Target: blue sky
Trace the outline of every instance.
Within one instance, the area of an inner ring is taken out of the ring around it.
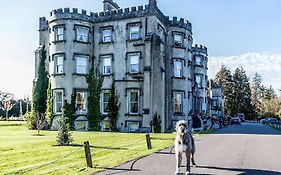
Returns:
[[[209,74],[212,78],[223,63],[232,69],[242,65],[250,77],[256,70],[262,75],[266,86],[272,84],[275,89],[281,89],[281,15],[280,10],[281,4],[281,0],[158,0],[158,5],[165,15],[182,17],[190,21],[193,25],[194,43],[202,44],[208,47],[209,55]],[[66,7],[82,9],[89,11],[96,12],[102,11],[102,0],[30,0],[26,1],[18,0],[12,0],[10,1],[2,1],[0,9],[0,66],[0,91],[7,91],[15,94],[17,98],[23,98],[25,94],[31,94],[32,81],[34,77],[34,52],[38,44],[38,18],[44,16],[48,17],[51,10]],[[149,0],[115,0],[121,8],[147,4]]]

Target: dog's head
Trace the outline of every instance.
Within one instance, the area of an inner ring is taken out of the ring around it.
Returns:
[[[177,134],[183,135],[183,134],[187,132],[187,122],[185,120],[181,120],[177,122],[176,125],[176,130]]]

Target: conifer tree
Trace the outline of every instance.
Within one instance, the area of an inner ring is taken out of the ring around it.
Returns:
[[[46,60],[46,52],[45,47],[44,45],[40,53],[40,61],[38,71],[38,77],[35,83],[34,100],[34,106],[35,112],[44,113],[45,113],[46,109],[47,92],[48,86],[48,73],[46,70],[45,62]]]
[[[261,107],[262,93],[262,79],[260,75],[256,72],[253,77],[252,79],[251,86],[251,101],[253,108],[253,115],[256,117],[262,114],[260,114],[262,106]]]
[[[109,101],[108,105],[109,109],[109,117],[111,124],[112,129],[113,131],[117,131],[118,130],[117,126],[118,112],[120,108],[120,103],[118,101],[119,98],[117,94],[116,93],[115,84],[113,79],[113,82],[111,86]]]
[[[65,116],[65,104],[62,110],[62,114],[59,120],[59,129],[57,139],[57,145],[63,146],[68,145],[73,141],[73,139],[71,135],[68,122],[66,117]]]
[[[103,82],[103,78],[99,71],[97,70],[95,71],[92,67],[87,77],[86,78],[88,85],[89,96],[88,97],[88,118],[90,130],[99,130],[100,128],[99,123],[101,122],[102,118],[101,114],[100,113],[100,95]]]
[[[51,127],[53,118],[53,100],[52,95],[51,82],[48,83],[47,96],[46,105],[47,105],[45,114],[48,126],[49,127]]]
[[[70,130],[74,130],[74,126],[75,114],[75,92],[73,92],[71,96],[71,102],[69,103],[65,100],[64,104],[65,112],[65,116],[66,120],[69,125]]]

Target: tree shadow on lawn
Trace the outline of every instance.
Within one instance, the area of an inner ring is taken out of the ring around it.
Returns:
[[[281,172],[272,171],[268,170],[251,169],[229,168],[220,167],[208,166],[197,166],[197,168],[199,168],[214,169],[218,170],[235,171],[240,174],[237,175],[280,175],[281,173]],[[192,173],[192,175],[198,175],[200,174]]]
[[[90,145],[90,148],[104,149],[115,150],[128,150],[128,148],[113,147],[102,146],[98,146]],[[85,145],[79,144],[70,144],[65,146],[72,147],[82,147]],[[59,145],[52,145],[55,146],[61,146]]]

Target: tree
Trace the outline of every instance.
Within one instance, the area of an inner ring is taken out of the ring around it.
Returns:
[[[66,120],[69,125],[70,130],[74,130],[74,126],[75,114],[75,92],[73,92],[71,96],[71,101],[69,104],[65,99],[64,106],[65,112],[65,116]]]
[[[92,67],[89,73],[86,78],[86,80],[88,84],[89,95],[88,100],[88,118],[90,130],[99,130],[100,127],[99,124],[101,122],[102,118],[100,112],[100,97],[101,89],[103,82],[103,78],[99,71],[97,70],[95,71]]]
[[[253,114],[256,118],[259,115],[261,115],[262,94],[262,77],[256,72],[253,77],[252,79],[251,86],[251,101],[253,108]]]
[[[13,95],[11,93],[1,92],[0,90],[0,109],[1,109],[5,112],[5,116],[6,120],[8,120],[8,116],[9,116],[8,112],[13,108],[16,103],[15,102],[13,99]]]
[[[71,135],[68,122],[67,123],[67,118],[65,116],[65,104],[62,110],[62,114],[59,120],[59,129],[57,139],[57,144],[61,146],[65,146],[70,144],[73,140],[73,139]]]
[[[111,86],[109,101],[108,105],[109,111],[109,117],[111,124],[112,129],[113,131],[117,131],[118,130],[117,126],[118,112],[120,108],[120,103],[118,101],[119,98],[117,94],[116,93],[114,79]]]
[[[222,89],[222,93],[224,97],[224,113],[227,114],[232,115],[234,114],[233,107],[234,100],[233,87],[233,78],[231,72],[226,66],[222,65],[219,71],[216,75],[214,80],[216,84],[218,84]]]
[[[41,130],[45,127],[46,117],[45,119],[45,114],[43,113],[39,113],[37,112],[35,116],[37,118],[35,119],[36,123],[37,134],[39,137],[40,133],[40,129]]]
[[[40,53],[40,61],[38,71],[38,76],[35,82],[34,97],[34,108],[35,112],[44,113],[45,113],[46,109],[47,94],[48,84],[48,72],[46,71],[46,67],[45,63],[46,59],[46,52],[45,47],[44,45]]]
[[[48,127],[51,127],[53,118],[53,100],[52,95],[51,82],[48,83],[47,95],[46,106],[47,104],[46,109],[46,110],[45,114]]]

